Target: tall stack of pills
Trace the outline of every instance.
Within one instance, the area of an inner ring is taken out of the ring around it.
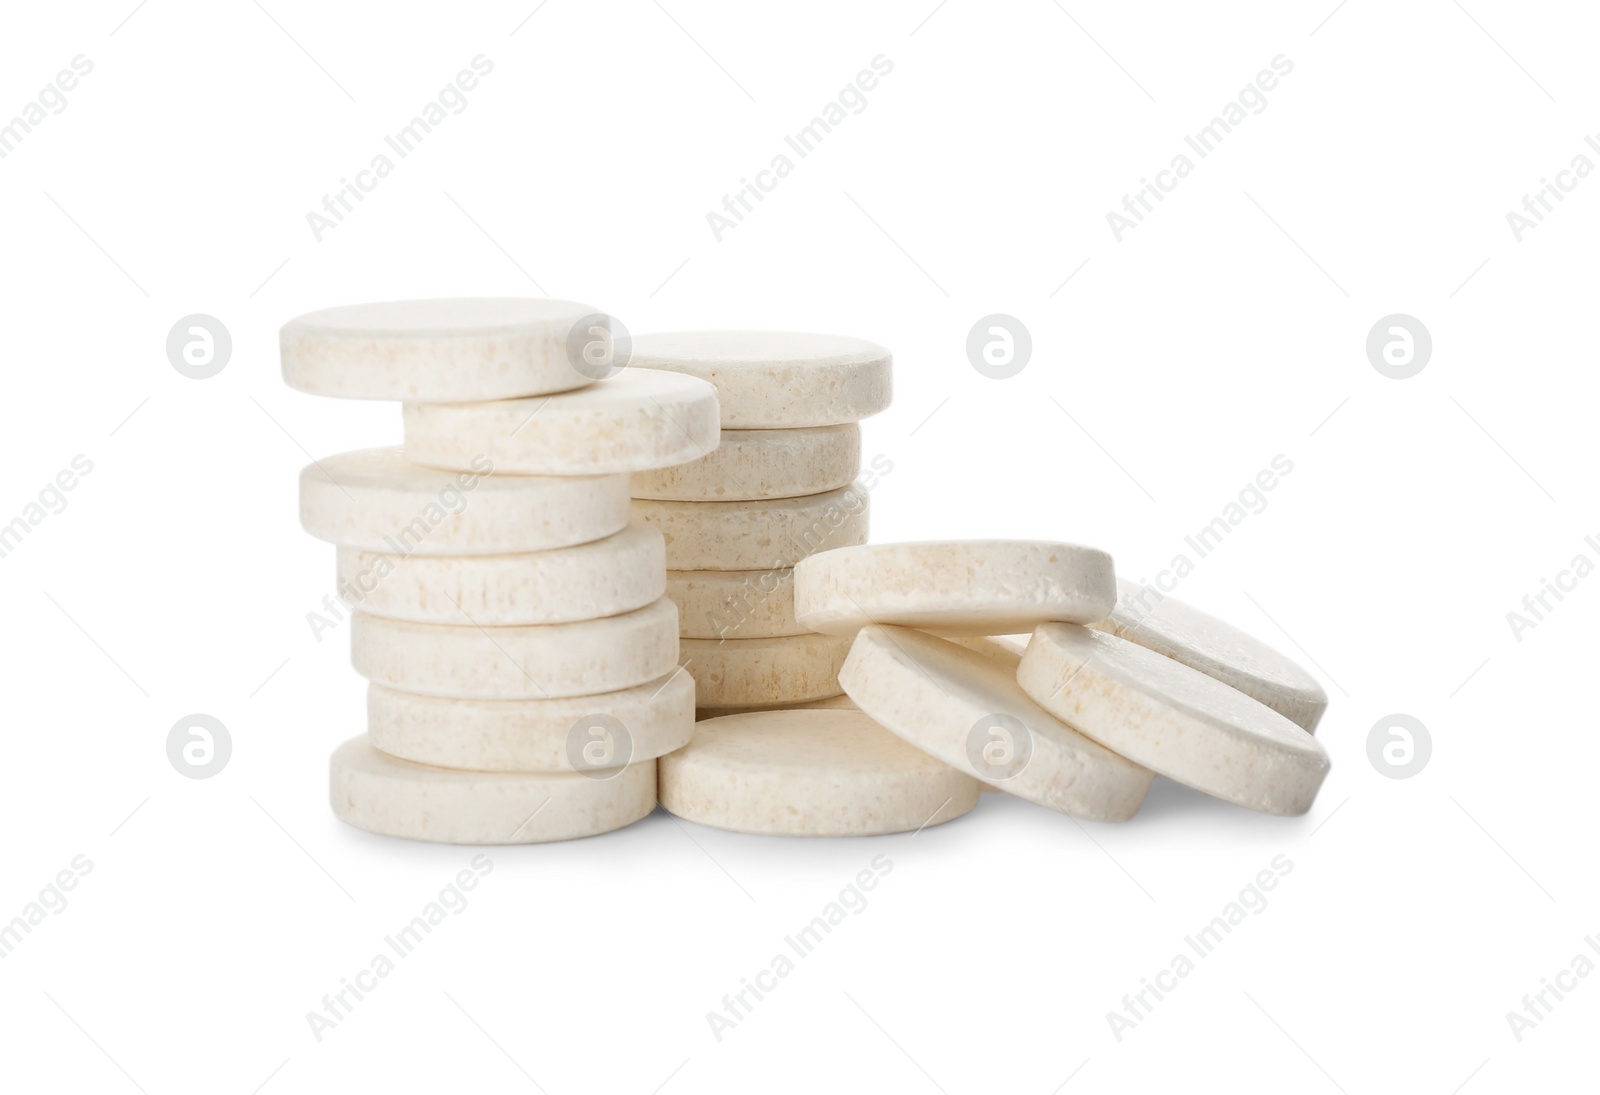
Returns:
[[[1328,697],[1300,666],[1220,620],[1117,578],[1109,553],[1065,541],[963,540],[868,545],[859,422],[890,402],[890,354],[861,339],[782,333],[718,332],[646,335],[625,346],[607,315],[559,301],[458,300],[365,305],[304,315],[282,329],[283,372],[291,386],[322,395],[402,401],[405,446],[350,452],[315,462],[301,473],[301,524],[337,547],[337,590],[352,607],[353,665],[369,682],[368,731],[332,756],[332,807],[343,821],[378,833],[452,843],[530,843],[597,834],[631,824],[661,803],[679,817],[730,830],[787,835],[863,835],[918,830],[971,812],[984,789],[997,789],[1076,817],[1112,822],[1133,817],[1157,773],[1250,810],[1297,816],[1310,809],[1330,764],[1314,733]]]
[[[885,409],[890,402],[890,353],[876,344],[849,337],[779,332],[681,332],[638,336],[632,341],[631,368],[695,377],[715,385],[721,403],[722,444],[686,465],[633,475],[633,514],[665,536],[668,573],[667,594],[678,606],[683,664],[696,680],[696,702],[701,711],[792,706],[839,696],[838,672],[849,649],[849,636],[818,635],[796,622],[792,570],[801,559],[826,549],[866,543],[868,495],[855,481],[861,465],[860,420]]]
[[[352,661],[369,685],[367,734],[342,744],[332,757],[332,805],[337,816],[357,827],[396,836],[457,843],[528,843],[584,836],[619,828],[649,813],[656,804],[656,758],[684,745],[693,733],[694,686],[679,665],[677,608],[664,594],[666,561],[661,535],[629,515],[629,475],[686,462],[716,449],[719,431],[716,389],[691,377],[613,368],[610,319],[585,305],[545,300],[496,299],[394,302],[330,309],[293,319],[281,332],[283,371],[288,385],[313,394],[404,402],[405,447],[355,451],[312,463],[301,475],[301,520],[310,534],[338,545],[338,591],[352,606]]]

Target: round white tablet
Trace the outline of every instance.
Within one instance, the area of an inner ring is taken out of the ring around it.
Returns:
[[[376,748],[404,760],[441,767],[485,771],[595,772],[661,756],[685,745],[694,731],[694,682],[688,673],[678,668],[666,677],[618,691],[545,700],[474,700],[426,696],[370,685],[368,692],[368,737]]]
[[[787,637],[721,640],[709,639],[680,639],[681,663],[696,679],[696,705],[702,707],[767,707],[792,705],[837,695],[841,690],[836,676],[849,648],[849,639],[831,636],[803,635]]]
[[[280,333],[282,372],[288,386],[314,394],[348,398],[436,402],[475,401],[567,391],[590,383],[593,378],[574,366],[568,347],[573,332],[586,317],[608,324],[590,305],[546,299],[498,298],[391,301],[338,307],[301,315],[283,326]]]
[[[977,781],[906,744],[865,716],[856,712],[784,710],[735,715],[699,723],[689,746],[660,760],[660,802],[672,814],[701,824],[742,833],[799,836],[861,836],[913,831],[953,819],[970,811],[977,801]]]
[[[721,400],[723,426],[732,429],[796,428],[855,422],[884,410],[891,401],[891,355],[884,347],[853,337],[789,332],[713,331],[637,335],[632,341],[631,365],[698,376],[715,384]]]
[[[742,639],[806,634],[808,630],[796,622],[793,601],[793,569],[782,568],[756,571],[668,571],[666,578],[666,595],[679,606],[680,635],[687,638],[718,639]]]
[[[850,485],[860,469],[861,428],[852,423],[825,427],[773,430],[722,430],[719,446],[704,457],[683,465],[635,474],[631,485],[634,497],[692,501],[732,501],[796,497],[825,492]]]
[[[410,463],[397,447],[353,451],[325,458],[303,469],[300,476],[300,523],[312,536],[344,546],[391,554],[465,555],[543,551],[597,540],[622,530],[629,522],[628,478],[622,475],[582,478],[558,478],[489,474],[494,467],[484,458],[464,472],[447,472]]]
[[[1092,622],[1104,618],[1115,603],[1116,589],[1111,556],[1097,549],[1064,543],[1030,541],[978,540],[864,545],[838,548],[809,556],[796,565],[795,591],[797,619],[810,629],[827,634],[851,634],[868,623],[894,624],[952,635],[984,636],[1029,630],[1046,621]]]
[[[1329,768],[1329,756],[1315,738],[1280,714],[1219,681],[1146,648],[1088,628],[1064,624],[1046,624],[1037,629],[1018,670],[1017,681],[1034,700],[1089,737],[1171,779],[1224,800],[1271,814],[1298,815],[1307,812]]]
[[[1314,733],[1329,701],[1325,691],[1309,673],[1270,646],[1227,623],[1137,583],[1119,580],[1119,600],[1107,619],[1092,626],[1165,655],[1237,689]]]
[[[340,547],[337,553],[337,590],[346,602],[368,613],[417,622],[491,626],[562,623],[615,615],[643,607],[660,598],[665,591],[664,546],[659,533],[637,521],[614,535],[589,543],[545,551],[501,555],[431,556],[413,553],[405,556]]]
[[[1069,728],[1023,693],[1012,670],[1001,661],[928,634],[903,627],[869,626],[858,634],[839,677],[842,685],[864,712],[912,744],[960,770],[1022,798],[1087,820],[1124,821],[1138,811],[1154,774]]]
[[[538,699],[566,697],[626,689],[663,676],[676,667],[678,652],[676,606],[663,598],[640,610],[601,619],[549,625],[488,627],[414,623],[356,612],[352,614],[352,663],[359,674],[372,682],[403,691],[446,697],[488,699]]]
[[[542,397],[459,404],[407,403],[403,409],[405,453],[413,461],[448,469],[465,469],[482,454],[492,461],[497,472],[549,476],[592,475],[641,471],[698,460],[717,447],[719,435],[716,389],[701,380],[654,371],[629,369],[580,390]]]
[[[868,494],[856,486],[802,498],[735,502],[688,502],[635,499],[632,513],[661,531],[666,541],[667,565],[672,570],[751,570],[789,568],[808,555],[832,548],[865,543],[868,533]]]
[[[335,816],[350,825],[377,834],[441,843],[481,845],[544,843],[594,835],[619,829],[650,814],[656,805],[657,761],[641,760],[604,779],[597,773],[526,773],[461,771],[416,764],[386,755],[361,736],[345,742],[332,754],[330,799]]]

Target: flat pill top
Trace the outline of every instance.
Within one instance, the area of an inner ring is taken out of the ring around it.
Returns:
[[[1040,623],[1058,621],[1089,623],[1102,619],[1115,605],[1116,586],[1111,556],[1097,549],[1069,543],[1015,540],[970,540],[836,546],[798,562],[795,577],[795,600],[798,622],[818,632],[849,635],[870,623],[895,624],[934,631],[942,634],[982,636],[1030,631]]]
[[[693,741],[677,758],[684,764],[839,778],[848,775],[880,776],[896,770],[942,772],[947,766],[905,742],[859,711],[775,709],[723,716],[698,723]]]
[[[575,302],[537,298],[454,298],[371,302],[325,309],[304,314],[288,322],[284,329],[302,335],[362,338],[453,337],[492,336],[558,326],[563,336],[568,325],[597,311],[591,306]]]
[[[725,368],[769,368],[775,366],[837,365],[889,363],[891,355],[886,348],[859,338],[819,333],[752,331],[688,331],[640,335],[634,340],[632,364],[669,368],[697,366]]]
[[[1306,670],[1259,639],[1187,604],[1130,582],[1120,581],[1117,607],[1096,628],[1160,653],[1230,685],[1287,716],[1307,730],[1314,730],[1327,703],[1326,693]]]
[[[399,446],[390,446],[346,452],[322,458],[302,470],[302,481],[325,482],[347,489],[394,490],[425,492],[460,486],[463,477],[490,491],[536,490],[551,484],[545,477],[495,477],[488,475],[492,465],[480,458],[480,470],[476,473],[444,470],[423,465],[408,460]]]
[[[690,374],[715,384],[722,403],[722,426],[741,429],[813,427],[855,422],[885,410],[891,401],[891,353],[883,347],[859,338],[827,334],[749,331],[702,331],[647,334],[633,337],[629,362],[635,366]]]
[[[290,387],[313,394],[342,398],[451,403],[551,394],[579,388],[606,374],[594,370],[588,358],[595,344],[612,353],[611,321],[585,304],[544,299],[508,298],[465,298],[362,303],[307,313],[283,325],[279,339],[283,377]]]

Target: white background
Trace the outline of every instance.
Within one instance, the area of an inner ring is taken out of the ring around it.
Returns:
[[[1600,180],[1588,178],[1518,243],[1505,219],[1599,127],[1594,15],[1580,6],[1455,2],[1180,5],[1008,2],[758,5],[687,0],[433,5],[130,1],[12,7],[0,45],[0,121],[82,53],[95,69],[0,165],[6,390],[0,522],[11,520],[79,453],[94,469],[0,566],[7,637],[0,919],[16,915],[78,854],[93,870],[0,965],[0,1070],[10,1088],[161,1092],[399,1090],[1081,1092],[1233,1085],[1247,1091],[1522,1091],[1589,1069],[1600,977],[1588,978],[1519,1042],[1505,1018],[1600,933],[1594,862],[1594,655],[1600,580],[1579,586],[1518,642],[1505,617],[1600,533],[1592,498],[1594,250]],[[872,499],[874,539],[1027,535],[1103,545],[1129,578],[1151,578],[1278,453],[1295,470],[1181,586],[1180,596],[1260,635],[1315,670],[1333,700],[1320,732],[1335,766],[1308,817],[1257,817],[1161,781],[1131,824],[1091,826],[1001,795],[920,836],[814,842],[737,836],[653,817],[618,834],[556,846],[499,849],[473,898],[319,1043],[305,1020],[471,859],[472,850],[383,840],[340,826],[326,807],[326,755],[364,724],[343,626],[316,641],[305,619],[332,587],[333,551],[297,528],[296,472],[310,457],[399,439],[396,407],[313,399],[281,385],[276,328],[303,310],[366,299],[545,292],[612,310],[636,332],[704,326],[811,329],[867,336],[895,350],[895,406],[866,424],[866,451],[894,462]],[[469,100],[319,244],[305,217],[479,53],[495,64]],[[894,867],[855,915],[719,1043],[705,1019],[879,853]],[[1295,865],[1269,901],[1119,1043],[1105,1020],[1279,853]],[[1120,244],[1105,218],[1280,53],[1295,67],[1253,114]],[[880,53],[894,72],[720,244],[705,218]],[[1367,330],[1389,313],[1414,314],[1433,332],[1433,359],[1414,380],[1385,380],[1365,358]],[[231,363],[211,381],[179,377],[164,355],[168,328],[191,312],[218,316],[235,340]],[[986,380],[965,359],[967,329],[997,311],[1029,326],[1034,358],[1014,380]],[[190,711],[222,719],[235,752],[220,776],[185,780],[168,765],[166,731]],[[1426,723],[1434,753],[1420,776],[1386,779],[1367,760],[1368,730],[1395,711]]]

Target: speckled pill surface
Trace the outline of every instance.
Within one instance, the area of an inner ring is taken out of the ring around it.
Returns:
[[[405,452],[415,462],[448,469],[463,469],[482,453],[500,473],[552,476],[579,476],[638,472],[697,460],[718,447],[719,414],[715,389],[708,383],[691,377],[631,368],[582,389],[544,397],[457,404],[407,403],[403,409]]]
[[[910,743],[958,769],[1014,795],[1083,819],[1124,821],[1138,812],[1154,774],[1069,727],[1022,692],[1013,670],[1001,660],[975,652],[953,642],[907,628],[874,625],[860,631],[839,676],[845,690],[867,714]]]
[[[608,618],[550,625],[485,627],[404,622],[360,612],[352,613],[352,663],[359,674],[371,682],[404,691],[437,696],[484,699],[539,699],[591,694],[629,688],[668,674],[678,661],[677,612],[671,602],[663,598],[643,608]]]
[[[633,475],[632,494],[639,498],[693,501],[733,501],[796,497],[825,492],[850,485],[860,469],[861,432],[859,426],[851,423],[831,426],[776,430],[722,430],[719,445],[710,453],[690,463]]]
[[[869,622],[907,626],[948,635],[991,635],[1026,631],[1045,621],[1092,622],[1103,618],[1115,604],[1116,588],[1111,556],[1097,549],[1069,543],[1015,540],[972,540],[842,546],[806,557],[796,565],[795,600],[797,619],[812,630],[832,634],[851,634]]]
[[[991,636],[952,637],[951,641],[973,652],[990,659],[1001,665],[1014,674],[1022,658],[1031,635],[997,635]],[[981,792],[1000,792],[1000,788],[984,782],[980,787]]]
[[[582,303],[536,298],[466,298],[365,303],[320,310],[297,317],[280,328],[282,374],[289,387],[314,394],[346,398],[434,402],[474,401],[569,391],[592,381],[570,363],[567,338],[576,324],[597,311]]]
[[[767,707],[792,705],[839,695],[838,671],[849,649],[849,639],[831,636],[802,635],[761,639],[680,640],[682,665],[695,677],[697,707]]]
[[[646,333],[632,339],[632,367],[667,370],[699,377],[716,385],[722,406],[722,426],[731,429],[799,428],[855,422],[886,409],[891,399],[891,355],[887,349],[862,339],[844,336],[790,332],[734,331]]]
[[[694,681],[681,667],[664,677],[631,688],[597,694],[538,700],[478,700],[424,696],[369,684],[367,708],[369,739],[377,749],[405,760],[439,767],[486,771],[583,772],[661,756],[685,745],[694,731]]]
[[[457,473],[413,464],[398,447],[358,450],[325,458],[304,468],[299,476],[301,525],[314,537],[340,545],[379,553],[453,555],[534,552],[590,542],[618,532],[629,523],[628,479],[624,475],[561,478],[490,474],[494,466],[486,458]]]
[[[658,532],[636,521],[616,534],[590,543],[545,551],[497,555],[448,556],[376,553],[341,546],[337,553],[337,590],[347,602],[367,613],[417,622],[495,626],[561,623],[615,615],[642,607],[660,598],[665,590],[664,545]]]
[[[634,516],[658,529],[665,538],[669,570],[753,570],[791,568],[805,556],[832,548],[865,543],[868,533],[868,494],[853,485],[839,490],[801,498],[735,502],[689,502],[635,499],[632,506]]]
[[[1126,757],[1176,781],[1229,802],[1271,814],[1300,815],[1309,809],[1331,765],[1326,751],[1314,737],[1282,715],[1214,678],[1141,646],[1089,628],[1066,624],[1045,624],[1036,630],[1017,672],[1018,682],[1033,700],[1087,736]]]
[[[666,578],[666,594],[679,607],[680,635],[685,638],[736,639],[800,635],[808,633],[795,619],[793,597],[793,571],[790,567],[755,571],[668,571]]]
[[[1313,734],[1329,702],[1325,691],[1308,672],[1275,649],[1230,624],[1147,587],[1120,579],[1118,602],[1107,618],[1091,626],[1160,653],[1233,687],[1288,718]]]
[[[742,833],[796,836],[860,836],[912,831],[954,819],[970,811],[977,801],[977,781],[910,746],[859,712],[779,710],[728,716],[700,723],[689,746],[659,761],[660,804],[685,820]]]
[[[624,827],[651,813],[656,805],[657,761],[644,759],[599,779],[596,773],[527,773],[459,771],[411,763],[380,752],[364,735],[347,741],[333,753],[330,763],[330,799],[334,814],[349,825],[374,833],[420,841],[474,845],[533,844],[597,835]]]

